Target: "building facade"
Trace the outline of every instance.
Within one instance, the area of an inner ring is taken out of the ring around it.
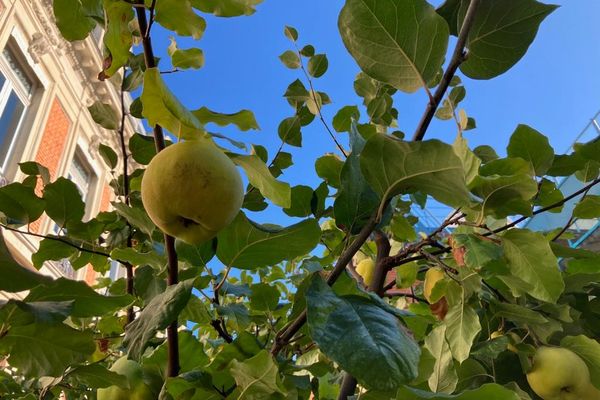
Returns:
[[[111,104],[116,110],[120,110],[120,94],[112,82],[96,79],[102,63],[102,29],[97,29],[86,40],[70,43],[64,40],[55,26],[51,0],[0,0],[0,184],[23,180],[24,176],[19,169],[19,162],[36,161],[49,169],[52,181],[60,176],[67,177],[77,185],[86,205],[86,218],[90,218],[100,211],[108,210],[113,196],[109,183],[113,177],[98,153],[98,145],[102,143],[114,149],[120,148],[118,135],[95,124],[87,108],[96,101]],[[21,265],[32,268],[31,255],[38,250],[40,239],[31,235],[15,233],[4,230],[3,235],[8,247]],[[95,281],[95,273],[89,266],[75,271],[66,260],[59,262],[47,262],[40,271],[55,277],[65,276],[72,279],[84,280],[91,284]],[[55,224],[44,215],[29,226],[29,231],[42,235],[57,233]],[[126,138],[136,131],[143,132],[139,120],[127,117],[125,129]],[[126,102],[131,102],[127,95]]]
[[[526,228],[538,231],[547,231],[562,228],[569,224],[563,243],[573,248],[583,248],[594,251],[600,252],[600,220],[596,219],[571,219],[572,214],[576,204],[581,200],[583,194],[565,203],[561,211],[557,213],[541,213],[529,219],[525,225]],[[575,139],[573,144],[578,143],[585,143],[600,140],[600,111],[594,115]],[[565,196],[574,193],[583,188],[586,184],[577,179],[575,176],[570,176],[557,182],[557,186]],[[590,195],[600,195],[600,187],[594,186],[586,193]],[[566,153],[569,153],[573,148],[571,146]]]

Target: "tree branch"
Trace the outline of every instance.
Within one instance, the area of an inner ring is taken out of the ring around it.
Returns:
[[[333,270],[328,274],[326,281],[330,286],[336,281],[346,268],[347,265],[369,237],[379,222],[377,218],[377,212],[375,212],[356,237],[347,249],[341,254],[336,263]],[[284,345],[286,345],[303,325],[307,319],[306,308],[295,320],[291,322],[279,331],[276,336],[271,351],[272,355],[277,355]],[[387,200],[386,205],[390,202]]]
[[[128,156],[125,140],[125,121],[127,113],[126,113],[124,97],[125,69],[123,69],[123,78],[120,87],[120,100],[121,116],[120,125],[118,131],[122,155],[123,165],[123,184],[124,200],[126,205],[130,206],[130,189],[128,169]],[[134,280],[133,265],[129,262],[125,262],[120,264],[122,264],[126,271],[126,292],[131,295],[134,295]],[[132,225],[127,221],[128,231],[127,239],[126,243],[128,248],[133,247],[132,238]],[[135,315],[133,305],[127,308],[127,320],[129,324],[135,319]]]
[[[178,375],[180,369],[179,358],[178,333],[178,324],[177,319],[167,327],[168,360],[167,377],[174,377]],[[155,68],[156,66],[154,55],[146,13],[145,8],[136,7],[135,9],[139,26],[141,32],[145,32],[148,34],[142,36],[142,42],[145,64],[147,68]],[[178,283],[178,264],[174,238],[170,235],[164,234],[165,247],[168,260],[168,276],[167,281],[168,285],[174,285]],[[163,131],[161,125],[155,125],[153,129],[153,135],[157,152],[162,151],[165,147],[165,143]],[[144,4],[142,2],[137,4]]]
[[[413,141],[418,141],[422,140],[441,101],[450,84],[451,81],[460,65],[466,58],[465,47],[468,36],[472,26],[477,8],[480,0],[471,0],[459,33],[458,38],[453,55],[447,68],[433,96],[428,104],[426,109],[413,136]]]

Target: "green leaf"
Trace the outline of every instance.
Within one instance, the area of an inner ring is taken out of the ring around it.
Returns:
[[[108,166],[109,166],[111,170],[114,170],[118,164],[118,156],[114,150],[110,147],[103,144],[99,144],[99,146],[98,150],[100,155],[107,165]]]
[[[206,26],[205,20],[194,12],[190,0],[163,0],[155,2],[155,20],[161,25],[169,30],[176,32],[179,36],[191,36],[197,40],[201,38],[205,30]],[[149,0],[145,1],[149,5]]]
[[[259,311],[274,311],[277,307],[280,295],[279,291],[274,287],[270,285],[263,283],[259,283],[251,286],[250,305],[251,309]]]
[[[481,160],[474,152],[469,149],[467,141],[460,133],[453,144],[453,147],[456,154],[460,159],[463,165],[465,175],[465,179],[468,184],[472,182],[474,178],[478,175],[479,168],[481,165]]]
[[[189,331],[183,330],[178,332],[178,338],[180,359],[179,360],[182,372],[190,371],[195,369],[204,367],[208,363],[208,358],[205,353],[201,342]],[[156,365],[163,371],[168,363],[168,343],[165,341],[152,352],[148,357],[144,358],[144,366]]]
[[[96,25],[96,23],[92,17],[88,15],[83,5],[81,0],[55,0],[53,3],[53,7],[54,15],[56,19],[56,23],[63,37],[69,41],[84,40]]]
[[[436,140],[431,140],[420,142],[406,142],[395,139],[393,137],[376,134],[368,140],[361,155],[361,169],[368,183],[382,198],[382,202],[396,195],[417,192],[430,195],[440,202],[455,207],[463,206],[469,202],[469,196],[466,185],[463,165],[451,146]]]
[[[558,265],[558,261],[552,252],[547,239],[542,234],[520,229],[511,229],[502,235],[502,246],[512,275],[519,278],[533,287],[529,292],[531,296],[543,301],[555,303],[564,289],[564,283]]]
[[[283,399],[286,392],[281,383],[277,366],[269,352],[263,350],[256,355],[242,362],[233,359],[229,370],[241,392],[237,397],[238,399],[257,400]]]
[[[502,317],[519,324],[545,324],[549,320],[540,313],[525,307],[515,304],[499,302],[493,302],[493,309],[495,312],[494,316]]]
[[[450,347],[446,339],[446,325],[439,325],[431,331],[424,341],[424,346],[431,354],[435,358],[433,372],[428,379],[428,383],[430,388],[433,392],[452,393],[455,389],[458,382],[458,379]]]
[[[316,54],[310,58],[307,68],[309,74],[314,78],[318,78],[325,74],[328,68],[328,60],[326,54]]]
[[[344,163],[337,155],[333,154],[325,154],[317,159],[315,163],[315,169],[317,174],[320,178],[324,179],[326,183],[330,186],[334,188],[340,188],[341,183],[340,178],[341,173]]]
[[[61,376],[69,366],[82,362],[95,351],[95,347],[92,332],[82,332],[63,324],[36,323],[12,328],[8,332],[0,341],[0,353],[10,354],[10,365],[18,369],[20,373],[28,377],[38,378],[44,376]]]
[[[111,105],[96,101],[95,103],[88,107],[88,109],[94,121],[101,126],[106,129],[111,130],[115,130],[119,128],[119,119],[115,110]]]
[[[0,316],[5,327],[25,326],[34,323],[62,323],[71,313],[73,305],[71,301],[52,302],[25,302],[13,299],[9,299],[8,302],[0,304]]]
[[[127,347],[129,357],[135,360],[139,360],[150,340],[155,337],[157,331],[166,329],[169,324],[177,319],[177,317],[186,305],[190,297],[194,279],[190,279],[168,287],[164,292],[154,297],[133,322],[127,326],[125,336],[123,340],[123,345]]]
[[[178,48],[175,39],[171,37],[171,42],[168,47],[167,51],[171,59],[172,66],[175,68],[188,69],[190,68],[195,69],[201,69],[204,65],[204,55],[202,50],[197,48],[183,49],[183,50]]]
[[[192,0],[192,6],[204,12],[213,14],[219,17],[232,17],[246,15],[246,16],[251,15],[256,11],[255,6],[259,4],[264,0]]]
[[[302,145],[301,123],[300,119],[297,115],[295,116],[286,118],[281,121],[278,127],[278,134],[280,138],[283,142],[297,147],[301,147]]]
[[[49,260],[58,261],[69,257],[76,254],[77,250],[73,247],[61,241],[52,239],[52,237],[43,239],[40,243],[38,250],[32,255],[31,259],[34,267],[39,270],[42,266],[44,262]]]
[[[583,335],[577,336],[566,336],[561,341],[561,346],[574,352],[584,360],[589,370],[591,383],[598,389],[600,389],[600,345],[597,341]]]
[[[232,124],[236,126],[242,131],[255,130],[259,130],[260,128],[252,111],[244,109],[235,113],[229,114],[220,113],[212,111],[205,107],[204,107],[192,112],[202,124],[214,123],[220,126],[226,126]]]
[[[444,320],[446,327],[446,339],[454,358],[460,363],[466,360],[469,356],[474,340],[481,330],[481,326],[478,315],[474,308],[468,305],[465,290],[462,286],[457,285],[459,293],[458,296],[459,301],[451,306]]]
[[[467,44],[469,56],[465,62],[460,65],[461,71],[467,76],[474,79],[490,79],[507,71],[522,58],[535,38],[540,24],[557,6],[540,3],[534,0],[505,0],[500,2],[493,0],[482,0],[479,5],[473,25],[469,33]],[[461,14],[460,19],[465,17]]]
[[[465,255],[464,260],[466,265],[471,268],[478,270],[485,266],[488,262],[502,258],[502,248],[492,241],[473,234],[456,234],[452,236],[453,240],[453,245],[465,248]]]
[[[240,303],[234,303],[221,306],[217,306],[217,310],[220,315],[226,317],[229,323],[232,323],[236,330],[240,331],[246,329],[250,323],[250,319],[249,312],[247,308],[244,304]]]
[[[455,395],[450,395],[438,393],[433,393],[414,388],[404,387],[398,393],[398,399],[407,400],[444,400],[448,399],[463,400],[479,400],[483,399],[488,400],[523,400],[517,393],[506,388],[498,384],[492,383],[487,383],[476,389],[468,390]]]
[[[85,365],[77,366],[66,375],[67,379],[73,380],[79,384],[82,384],[89,388],[105,388],[111,386],[117,386],[123,388],[128,388],[129,384],[125,376],[109,370],[105,366],[98,364]]]
[[[15,293],[32,288],[40,284],[51,281],[51,278],[33,271],[30,269],[17,263],[7,248],[4,240],[2,231],[0,231],[0,275],[4,278],[0,280],[0,291],[11,293]]]
[[[105,296],[100,294],[94,290],[83,281],[75,281],[65,278],[58,278],[56,280],[46,283],[31,290],[25,300],[29,302],[52,301],[73,301],[73,307],[72,315],[76,317],[83,317],[102,316],[125,308],[133,302],[133,298],[129,295],[111,296]]]
[[[312,214],[312,209],[311,204],[313,199],[314,193],[313,189],[310,186],[299,185],[292,187],[291,192],[291,206],[283,210],[286,215],[297,217],[306,217]]]
[[[301,64],[300,58],[296,52],[289,50],[287,50],[280,55],[279,58],[283,64],[287,67],[291,69],[296,69],[300,68]]]
[[[447,24],[425,0],[408,0],[400,2],[392,0],[381,1],[371,0],[347,0],[339,16],[338,25],[344,44],[364,72],[375,79],[406,92],[413,92],[422,87],[426,87],[429,81],[433,80],[442,66],[447,48],[449,33]]]
[[[134,17],[133,9],[130,4],[119,0],[103,0],[104,9],[106,14],[105,34],[103,38],[104,44],[109,54],[110,66],[103,71],[105,77],[109,77],[113,75],[122,67],[128,63],[130,52],[133,42],[132,34],[130,28],[130,24]]]
[[[487,163],[491,161],[495,160],[499,158],[496,152],[491,146],[485,145],[480,145],[482,146],[478,146],[472,151],[483,161],[481,162]]]
[[[594,195],[588,195],[576,205],[572,215],[575,217],[585,219],[591,219],[600,217],[600,196]]]
[[[143,209],[139,208],[130,207],[123,203],[111,202],[112,206],[114,207],[118,214],[122,216],[132,225],[138,228],[149,236],[152,236],[152,232],[154,231],[155,227],[154,223],[150,219],[147,214]]]
[[[358,122],[360,115],[359,110],[357,106],[345,106],[339,110],[333,118],[332,123],[333,128],[338,132],[346,132],[350,131],[353,121]]]
[[[205,265],[213,258],[216,252],[216,239],[204,242],[197,246],[188,244],[180,240],[176,240],[176,251],[180,259],[189,263],[194,266],[201,265],[199,266]]]
[[[149,164],[151,160],[156,154],[156,150],[155,143],[153,137],[136,133],[131,136],[129,140],[129,148],[132,156],[135,161],[140,164],[145,165]],[[170,142],[166,143],[170,145]]]
[[[292,41],[296,41],[298,38],[298,33],[296,29],[290,26],[285,26],[284,30],[284,34],[286,37]]]
[[[73,182],[63,177],[59,177],[56,181],[45,186],[44,189],[43,197],[46,202],[46,212],[50,218],[56,222],[60,227],[65,227],[67,222],[77,222],[81,221],[85,213],[85,206],[78,188]]]
[[[147,68],[144,74],[144,80],[143,91],[141,97],[143,108],[142,114],[147,119],[150,126],[160,125],[179,138],[186,139],[192,139],[198,137],[203,131],[202,125],[194,115],[182,105],[169,89],[162,78],[160,72],[157,68]],[[172,3],[173,1],[159,2],[158,4],[163,4]],[[180,0],[175,0],[176,3]]]
[[[315,274],[312,278],[306,294],[308,327],[312,338],[326,355],[339,364],[341,368],[349,373],[367,387],[379,390],[389,390],[398,388],[402,384],[410,381],[417,376],[417,366],[419,358],[419,348],[395,315],[391,314],[378,303],[368,297],[349,295],[338,297],[319,275]]]
[[[276,264],[284,260],[289,260],[308,253],[318,244],[321,234],[320,228],[316,220],[308,219],[285,228],[270,226],[259,225],[249,220],[241,211],[234,221],[218,234],[217,258],[226,265],[244,269],[253,269]]]
[[[515,175],[508,175],[476,176],[470,184],[470,189],[472,193],[482,199],[481,210],[482,216],[491,215],[499,219],[511,215],[531,215],[532,210],[531,199],[537,192],[537,183],[529,174],[517,174]]]
[[[38,197],[35,193],[34,188],[20,183],[12,183],[0,188],[0,212],[6,216],[8,224],[21,225],[26,225],[38,219],[44,211],[46,205],[44,200]]]
[[[509,144],[507,148],[507,153],[509,157],[519,157],[531,163],[537,176],[543,176],[552,165],[554,158],[554,150],[550,145],[547,137],[527,125],[520,124],[516,129],[511,136]]]
[[[291,205],[291,189],[289,184],[276,180],[271,173],[264,162],[256,155],[244,155],[232,153],[227,153],[233,162],[244,169],[251,185],[255,186],[259,190],[262,195],[283,208],[289,208]]]
[[[136,266],[149,265],[157,270],[161,270],[165,266],[167,262],[165,258],[154,251],[151,251],[143,253],[133,248],[118,248],[111,251],[110,255],[112,259],[122,261],[128,262],[132,265]]]
[[[20,170],[25,174],[32,176],[40,176],[41,180],[44,185],[50,182],[50,174],[48,169],[44,166],[36,162],[32,161],[24,162],[19,163]]]

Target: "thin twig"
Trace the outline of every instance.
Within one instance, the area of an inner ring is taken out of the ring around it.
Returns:
[[[473,24],[477,8],[480,0],[471,0],[465,16],[451,60],[433,96],[430,100],[425,111],[413,136],[413,141],[417,141],[422,140],[439,105],[450,84],[451,81],[460,65],[466,58],[465,47],[469,33]]]
[[[57,236],[51,236],[40,234],[35,233],[30,231],[22,231],[16,228],[8,226],[9,225],[0,224],[0,227],[10,231],[16,232],[22,234],[31,236],[55,241],[60,242],[69,246],[82,252],[99,255],[106,257],[110,257],[111,254],[83,247]]]
[[[330,136],[338,148],[345,158],[349,157],[344,149],[335,137],[335,136],[331,129],[328,125],[323,116],[321,110],[321,106],[317,100],[317,94],[313,86],[312,80],[309,75],[305,68],[302,60],[302,56],[299,50],[295,41],[294,40],[294,44],[298,56],[300,61],[300,66],[309,84],[311,94],[317,108],[319,118]]]

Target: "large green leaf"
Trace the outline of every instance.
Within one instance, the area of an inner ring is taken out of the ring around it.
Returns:
[[[177,317],[186,305],[190,297],[194,279],[190,279],[168,287],[164,292],[154,297],[133,322],[126,327],[126,331],[123,343],[128,349],[128,354],[131,359],[139,360],[150,340],[155,337],[157,331],[166,329],[169,324],[177,319]]]
[[[320,227],[315,219],[308,219],[285,228],[261,225],[254,223],[248,219],[244,213],[240,212],[234,221],[218,235],[217,257],[226,265],[244,269],[253,269],[276,264],[284,260],[293,258],[307,254],[318,244],[321,234]]]
[[[520,124],[516,129],[511,136],[509,144],[507,148],[507,153],[509,157],[518,157],[530,162],[537,176],[543,176],[552,165],[554,158],[554,150],[550,145],[547,137],[527,125]]]
[[[522,400],[522,398],[515,392],[498,384],[492,383],[487,383],[476,389],[468,390],[454,395],[450,395],[438,393],[433,393],[413,388],[405,387],[399,391],[397,399],[406,400],[444,400],[448,399],[463,400]]]
[[[232,360],[230,368],[230,372],[237,384],[241,392],[236,398],[240,399],[255,400],[284,399],[286,392],[282,385],[277,365],[274,361],[272,356],[265,350],[263,350],[256,355],[242,362],[236,360]]]
[[[470,190],[477,196],[482,199],[481,208],[481,216],[491,215],[497,218],[503,218],[510,215],[531,215],[532,210],[531,199],[537,192],[537,183],[529,174],[522,174],[509,175],[476,176],[470,184]]]
[[[56,23],[63,37],[69,41],[84,40],[96,25],[96,23],[93,18],[89,15],[81,0],[53,0],[53,7],[54,15],[56,19]]]
[[[233,124],[238,127],[241,131],[246,131],[251,129],[256,130],[260,129],[258,124],[252,111],[246,109],[230,114],[219,113],[211,110],[206,107],[203,107],[192,112],[202,124],[213,123],[222,126]]]
[[[473,234],[456,234],[452,236],[453,240],[453,245],[457,247],[464,247],[465,251],[464,260],[466,265],[471,268],[478,270],[491,261],[501,258],[502,254],[502,248],[492,241]]]
[[[204,12],[210,13],[220,17],[232,17],[246,15],[251,15],[256,11],[254,6],[259,4],[264,0],[192,0],[192,6]]]
[[[124,308],[133,302],[133,298],[129,295],[111,296],[105,296],[100,294],[94,290],[83,281],[76,281],[65,278],[59,278],[59,279],[46,283],[31,290],[25,300],[29,302],[52,301],[73,301],[73,307],[72,315],[76,317],[84,317],[101,316]]]
[[[396,195],[417,192],[430,195],[442,203],[456,207],[463,206],[469,202],[469,195],[465,180],[465,175],[462,162],[456,155],[452,147],[437,140],[431,140],[420,142],[407,142],[398,140],[390,136],[375,134],[367,142],[360,157],[362,171],[367,181],[377,194],[381,196],[383,201]]]
[[[109,53],[110,66],[104,70],[104,74],[107,78],[113,75],[128,62],[130,51],[133,41],[130,25],[134,15],[131,5],[120,0],[103,0],[106,17],[105,31],[103,41]]]
[[[468,300],[465,288],[459,285],[454,285],[451,287],[457,287],[457,300],[455,304],[452,304],[444,320],[446,327],[445,336],[453,356],[460,364],[469,357],[471,348],[476,337],[481,330],[481,325],[476,310],[466,302]]]
[[[599,342],[584,335],[577,336],[570,336],[564,337],[561,341],[561,347],[569,349],[581,357],[586,363],[590,372],[590,379],[592,383],[596,388],[600,389],[600,344]]]
[[[447,24],[425,0],[347,0],[339,16],[338,25],[344,44],[364,72],[378,80],[406,92],[413,92],[422,87],[427,87],[429,82],[433,80],[442,66],[446,52],[449,34]]]
[[[129,384],[125,376],[109,370],[104,366],[100,364],[91,364],[85,365],[77,366],[66,375],[66,379],[73,380],[78,384],[82,384],[89,388],[105,388],[111,386],[117,386],[123,388],[128,388]]]
[[[587,219],[591,219],[600,217],[600,196],[596,195],[588,195],[576,205],[572,215],[579,218]]]
[[[143,253],[133,248],[119,248],[112,250],[110,254],[112,259],[129,262],[132,265],[137,266],[148,265],[158,270],[162,269],[166,264],[167,262],[164,256],[159,255],[156,251],[151,251]]]
[[[56,181],[45,186],[43,197],[46,202],[46,212],[50,218],[63,228],[70,221],[76,222],[81,221],[85,212],[85,206],[80,193],[76,185],[70,180],[60,176]]]
[[[448,393],[452,393],[455,389],[458,382],[458,378],[451,350],[448,342],[446,338],[446,325],[439,325],[431,331],[424,341],[424,346],[431,354],[435,360],[432,374],[428,377],[428,383],[431,390],[435,392]]]
[[[522,58],[535,38],[540,24],[557,6],[544,4],[534,0],[482,0],[478,8],[474,22],[468,37],[468,59],[459,67],[465,75],[475,79],[490,79],[507,71]],[[461,14],[460,19],[465,17]]]
[[[365,179],[360,167],[360,156],[353,151],[348,157],[344,163],[340,173],[340,187],[334,203],[334,215],[337,224],[345,230],[353,234],[357,234],[380,204],[380,198],[371,188]]]
[[[44,376],[61,376],[69,366],[82,362],[95,350],[92,332],[82,332],[63,324],[35,323],[11,328],[8,332],[0,341],[0,353],[10,354],[9,362],[12,367],[18,368],[20,373],[28,377],[38,378]]]
[[[369,297],[353,295],[337,296],[334,292],[319,275],[315,274],[312,278],[306,294],[308,325],[311,337],[319,346],[321,351],[367,387],[379,390],[390,390],[410,381],[417,376],[417,368],[420,350],[398,318]]]
[[[542,234],[520,229],[513,229],[506,232],[502,237],[502,246],[512,275],[519,278],[533,287],[528,293],[537,299],[553,303],[558,299],[565,287],[558,265],[558,261],[552,252],[547,239]]]
[[[0,188],[0,213],[5,215],[9,224],[13,224],[24,225],[32,222],[38,219],[44,211],[45,205],[45,201],[37,196],[33,188],[20,183],[12,183]]]
[[[144,80],[143,91],[141,97],[143,108],[142,114],[147,119],[149,126],[160,125],[178,137],[185,139],[191,139],[196,137],[203,132],[203,127],[196,117],[183,105],[179,101],[168,88],[161,76],[160,71],[156,68],[147,68],[144,74]]]
[[[250,183],[258,189],[262,195],[270,200],[274,203],[284,208],[289,208],[291,204],[291,189],[289,184],[276,180],[263,161],[256,155],[244,155],[228,153],[233,162],[244,169]]]
[[[112,105],[97,101],[87,108],[92,118],[96,123],[106,129],[110,130],[114,130],[118,129],[119,125],[119,118],[116,111]]]
[[[59,261],[72,256],[77,253],[77,249],[59,240],[54,240],[59,238],[58,237],[50,236],[43,239],[40,243],[37,251],[32,255],[31,259],[34,267],[40,269],[45,261]]]
[[[130,207],[124,203],[112,202],[111,204],[115,209],[118,214],[122,216],[132,225],[138,228],[143,232],[151,236],[155,228],[154,223],[150,219],[147,214],[143,209],[135,207]]]
[[[0,232],[0,276],[3,276],[0,280],[0,291],[14,293],[33,288],[37,285],[51,281],[51,278],[37,273],[26,267],[21,265],[16,262],[6,246],[1,230]]]
[[[155,18],[157,22],[167,29],[175,32],[181,36],[191,36],[195,39],[200,39],[202,36],[206,27],[205,19],[195,13],[192,7],[190,0],[161,0],[154,3],[150,0],[145,0],[147,5],[155,4]]]

